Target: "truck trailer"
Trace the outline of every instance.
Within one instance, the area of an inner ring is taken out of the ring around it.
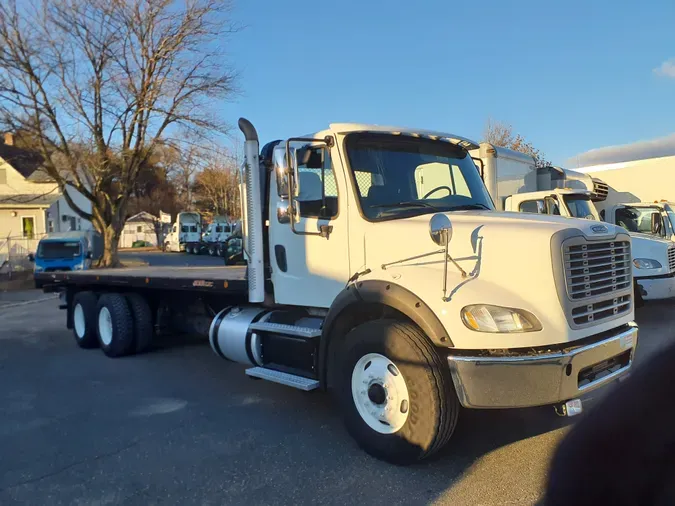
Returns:
[[[170,268],[152,267],[41,274],[47,290],[61,291],[67,322],[79,347],[99,347],[111,358],[146,350],[165,330],[202,332],[217,356],[246,365],[245,375],[305,390],[325,389],[335,393],[349,433],[367,453],[390,462],[407,465],[434,454],[450,440],[462,410],[554,405],[561,414],[574,415],[582,410],[581,396],[625,375],[631,368],[638,339],[630,271],[622,283],[605,284],[607,271],[630,268],[630,235],[611,224],[598,230],[594,221],[496,211],[469,151],[479,147],[474,141],[448,133],[338,122],[317,133],[268,143],[261,150],[256,129],[243,117],[238,124],[245,137],[245,160],[241,168],[242,240],[246,267]]]

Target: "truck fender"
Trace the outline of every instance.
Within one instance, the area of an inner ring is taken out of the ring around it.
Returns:
[[[366,280],[350,284],[340,292],[333,302],[324,321],[319,349],[318,364],[318,373],[322,388],[326,388],[328,384],[328,363],[334,351],[331,342],[336,341],[343,337],[353,328],[361,323],[370,320],[363,304],[372,304],[391,308],[403,314],[419,327],[429,338],[434,345],[447,348],[454,346],[444,327],[436,315],[422,300],[409,290],[391,282],[379,280]]]

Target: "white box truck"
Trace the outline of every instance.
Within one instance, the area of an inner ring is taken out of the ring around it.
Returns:
[[[485,167],[486,175],[497,181],[497,193],[492,197],[508,211],[535,213],[606,221],[621,226],[629,231],[632,238],[632,271],[639,291],[637,295],[643,300],[657,300],[675,298],[675,244],[658,236],[638,233],[656,226],[668,231],[668,225],[662,226],[659,209],[656,204],[616,205],[607,208],[606,200],[613,191],[604,181],[589,174],[556,167],[535,168],[533,157],[482,142],[480,149],[471,153],[477,159],[479,167]],[[661,203],[664,221],[668,219],[668,204]],[[598,212],[597,206],[608,211]],[[509,184],[499,183],[505,178]],[[517,193],[509,194],[513,189]]]
[[[246,374],[304,390],[331,389],[337,397],[349,432],[366,452],[391,462],[414,463],[440,450],[451,437],[462,410],[553,405],[570,415],[581,411],[579,397],[628,373],[637,343],[630,261],[630,238],[622,228],[586,220],[496,211],[468,151],[478,147],[474,141],[447,133],[359,124],[333,124],[315,134],[269,143],[260,150],[257,132],[250,122],[240,118],[239,125],[245,136],[245,162],[242,168],[242,236],[247,267],[113,269],[42,276],[49,290],[63,290],[66,321],[80,347],[100,346],[108,356],[115,357],[145,349],[154,337],[154,328],[174,330],[187,327],[206,332],[217,356],[247,365]],[[629,274],[619,283],[605,284],[603,272],[626,268]],[[593,279],[579,285],[587,270],[593,270]]]

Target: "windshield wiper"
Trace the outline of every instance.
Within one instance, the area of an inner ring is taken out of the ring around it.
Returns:
[[[450,211],[463,210],[470,210],[475,209],[486,210],[490,210],[492,209],[483,204],[479,203],[475,203],[473,204],[469,204],[454,206],[449,209]]]
[[[435,210],[439,209],[435,206],[426,202],[420,201],[403,201],[401,202],[393,203],[375,204],[368,206],[371,208],[379,207],[380,208],[405,207],[419,207],[430,208]]]

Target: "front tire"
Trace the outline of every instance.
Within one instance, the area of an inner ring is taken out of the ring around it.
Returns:
[[[456,426],[459,410],[459,404],[448,368],[428,338],[415,325],[394,320],[378,320],[359,325],[346,335],[340,356],[338,394],[348,432],[366,452],[375,457],[395,464],[404,465],[420,461],[441,449],[449,440]]]
[[[91,349],[99,346],[96,330],[97,323],[97,296],[92,292],[77,292],[73,299],[73,333],[75,340],[79,347],[86,349]]]
[[[97,335],[100,346],[103,352],[108,356],[114,358],[126,355],[132,351],[134,347],[134,340],[133,319],[132,314],[126,299],[123,295],[115,293],[109,293],[101,296],[98,302]]]

